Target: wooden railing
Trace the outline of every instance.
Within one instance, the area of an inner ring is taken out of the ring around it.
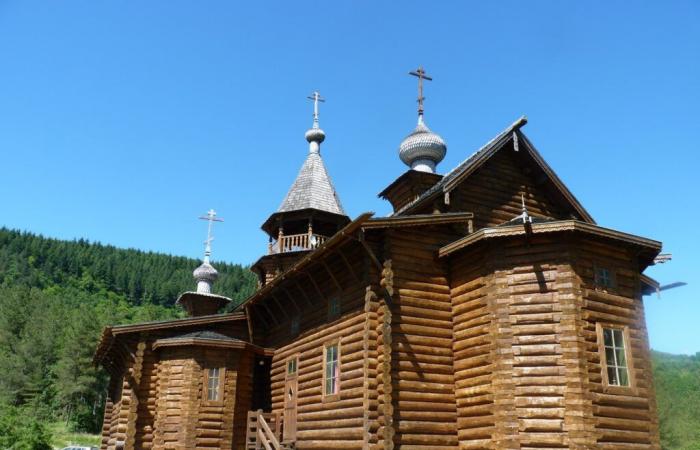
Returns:
[[[282,421],[279,413],[263,413],[262,410],[248,412],[247,432],[246,441],[246,449],[253,450],[280,450],[284,448],[280,445]]]
[[[282,253],[294,251],[312,250],[317,248],[325,242],[327,238],[321,235],[315,234],[303,233],[305,234],[285,235],[280,236],[277,241],[269,244],[269,254],[278,253]]]

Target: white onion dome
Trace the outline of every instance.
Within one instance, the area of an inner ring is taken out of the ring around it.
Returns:
[[[401,143],[399,149],[399,155],[401,160],[412,169],[421,171],[434,173],[436,165],[443,160],[446,154],[446,143],[439,135],[431,131],[424,123],[421,115],[419,118],[417,126]]]
[[[306,131],[305,135],[305,139],[310,143],[312,142],[321,143],[325,140],[325,133],[322,129],[317,127],[314,127]]]
[[[218,272],[213,266],[206,262],[203,263],[193,271],[193,275],[196,281],[204,281],[212,283],[218,278]]]

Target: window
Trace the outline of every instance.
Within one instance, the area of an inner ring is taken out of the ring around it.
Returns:
[[[329,299],[328,306],[328,315],[329,319],[331,319],[339,317],[340,315],[341,310],[340,305],[340,298],[336,296]]]
[[[287,376],[291,376],[296,375],[298,361],[296,357],[292,358],[287,361]]]
[[[605,361],[605,369],[607,377],[607,384],[613,386],[630,386],[630,381],[626,351],[625,334],[624,329],[603,327],[602,329]]]
[[[207,370],[206,385],[206,397],[208,401],[220,401],[222,392],[221,393],[224,370],[221,368],[210,368]]]
[[[595,267],[595,277],[594,281],[596,286],[604,288],[610,288],[614,286],[614,278],[612,272],[608,268],[604,267],[599,267]]]
[[[290,325],[290,331],[293,336],[295,336],[299,334],[300,328],[300,319],[298,315],[292,317]]]
[[[340,363],[339,346],[338,342],[333,344],[330,344],[325,347],[324,356],[324,396],[339,394],[340,372]]]

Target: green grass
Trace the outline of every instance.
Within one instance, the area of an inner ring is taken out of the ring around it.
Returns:
[[[78,433],[70,431],[64,422],[54,422],[56,423],[49,424],[48,427],[52,435],[52,440],[51,445],[57,449],[61,449],[72,444],[74,445],[93,446],[100,447],[101,436],[97,434]]]

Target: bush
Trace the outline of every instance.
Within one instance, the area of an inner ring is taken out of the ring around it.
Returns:
[[[43,423],[37,420],[31,412],[23,408],[8,406],[0,408],[0,449],[7,450],[51,450],[51,435]]]

